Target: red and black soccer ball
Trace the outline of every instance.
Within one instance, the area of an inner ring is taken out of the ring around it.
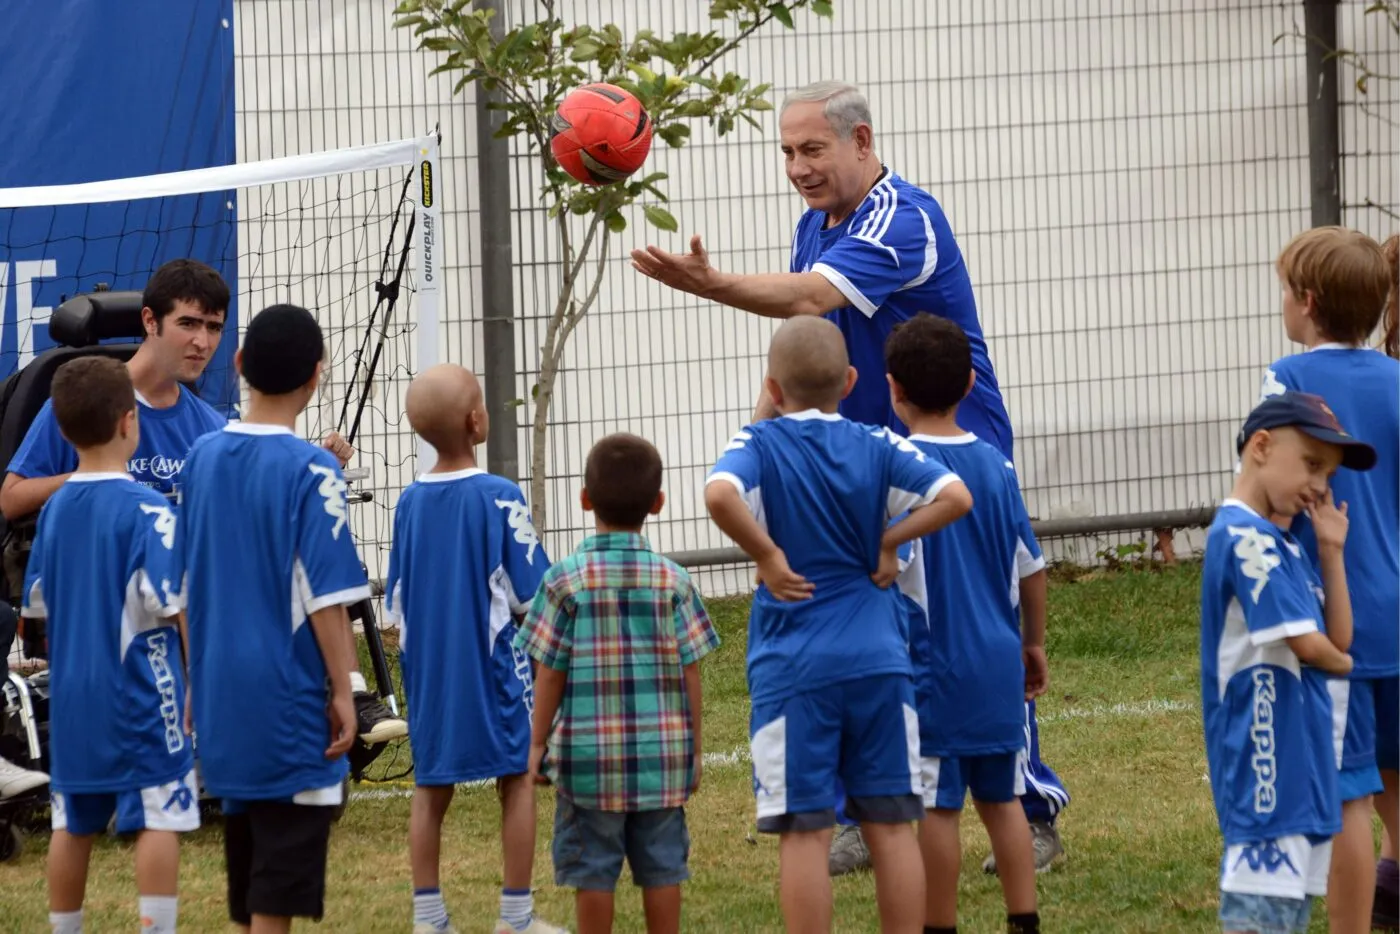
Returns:
[[[649,116],[636,97],[625,89],[607,83],[594,83],[576,88],[561,101],[551,120],[551,150],[556,161],[573,178],[586,184],[601,186],[624,180],[639,169],[648,155],[653,135],[653,127]]]

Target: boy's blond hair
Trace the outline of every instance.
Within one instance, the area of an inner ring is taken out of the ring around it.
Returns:
[[[1300,302],[1311,292],[1315,305],[1315,324],[1326,339],[1348,344],[1360,344],[1367,340],[1378,324],[1391,287],[1390,267],[1379,243],[1361,232],[1338,226],[1323,226],[1304,231],[1293,238],[1277,257],[1276,266],[1280,278]]]
[[[1384,352],[1393,358],[1400,358],[1400,234],[1392,234],[1382,245],[1383,253],[1389,266],[1390,288],[1383,319],[1383,330],[1382,345]]]

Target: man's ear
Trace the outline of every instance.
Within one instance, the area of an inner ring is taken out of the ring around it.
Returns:
[[[586,487],[580,490],[579,501],[582,508],[585,512],[593,512],[593,505]]]
[[[841,395],[841,400],[847,398],[856,384],[858,379],[858,372],[854,366],[848,366],[845,385]]]
[[[867,124],[862,123],[857,125],[853,130],[853,139],[861,158],[867,157],[873,150],[873,129]]]
[[[119,430],[122,438],[126,440],[137,429],[138,415],[137,409],[133,407],[132,409],[124,413],[119,421]]]
[[[234,360],[233,359],[235,370],[241,378],[243,369],[242,364],[242,348],[235,349]]]
[[[1303,313],[1310,318],[1315,318],[1317,309],[1317,296],[1315,292],[1311,290],[1305,290],[1303,297]]]
[[[659,515],[664,507],[666,501],[665,490],[658,492],[650,510],[650,515]]]
[[[973,369],[970,373],[968,383],[964,393],[964,397],[971,393],[976,383],[976,371]]]
[[[149,306],[144,306],[141,311],[141,318],[144,336],[154,336],[158,334],[160,330],[160,323],[153,311]]]

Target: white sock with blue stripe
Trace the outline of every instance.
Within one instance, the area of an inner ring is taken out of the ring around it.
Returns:
[[[414,923],[428,923],[441,930],[446,928],[449,923],[449,917],[440,888],[415,889],[413,898],[414,904]]]
[[[503,889],[501,896],[501,907],[500,911],[501,919],[511,926],[515,931],[522,931],[529,927],[532,921],[533,909],[533,897],[530,889]]]

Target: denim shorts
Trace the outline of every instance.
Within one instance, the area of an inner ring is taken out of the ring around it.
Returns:
[[[557,797],[552,850],[556,885],[583,890],[613,891],[620,876],[624,857],[630,867],[635,885],[644,888],[661,888],[679,884],[689,879],[688,862],[690,841],[683,807],[629,813],[600,811],[578,807],[561,792]]]
[[[1299,899],[1276,896],[1222,892],[1219,914],[1223,932],[1243,931],[1256,932],[1260,934],[1300,934],[1308,929],[1313,897]]]

